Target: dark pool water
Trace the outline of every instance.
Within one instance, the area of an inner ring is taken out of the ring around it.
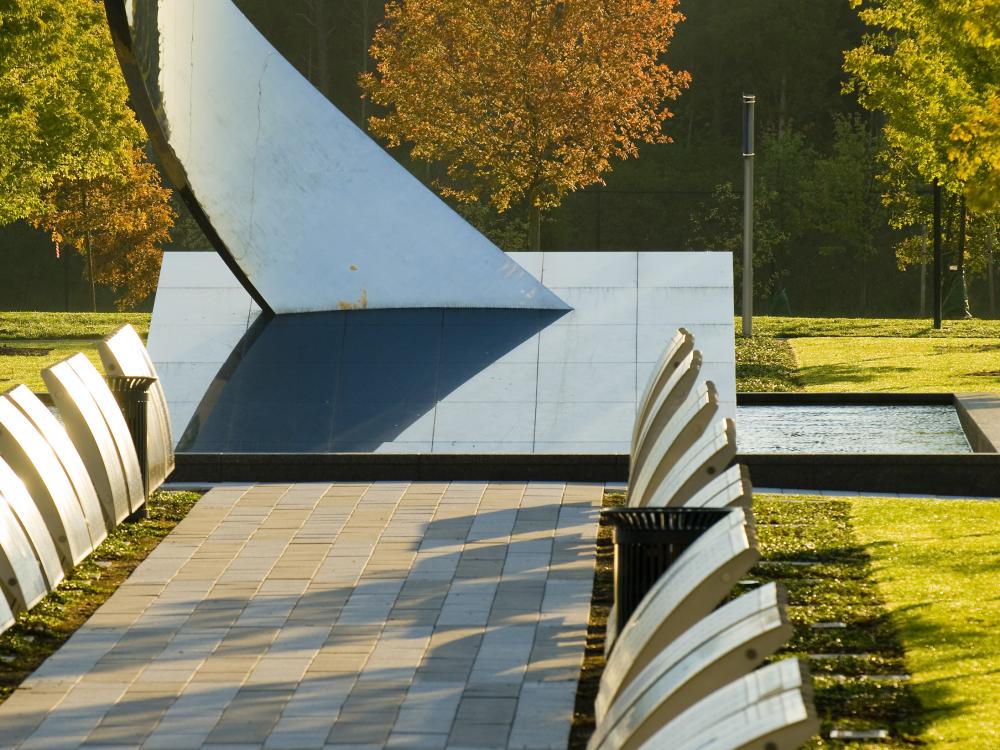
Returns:
[[[747,453],[784,453],[807,452],[848,453],[970,453],[971,449],[954,408],[950,406],[741,406],[737,408],[737,439],[739,451]]]

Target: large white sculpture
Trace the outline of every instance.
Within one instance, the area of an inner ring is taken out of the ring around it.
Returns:
[[[209,223],[216,243],[264,309],[280,314],[364,308],[462,307],[568,309],[565,304],[419,182],[319,93],[254,27],[230,0],[161,0],[136,4],[110,0],[106,4],[116,45],[141,116],[172,179]],[[142,69],[148,70],[144,83],[139,80]]]

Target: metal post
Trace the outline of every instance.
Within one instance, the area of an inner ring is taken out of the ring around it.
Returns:
[[[754,116],[755,96],[743,94],[743,146],[744,168],[744,208],[743,253],[742,306],[742,336],[747,337],[752,336],[753,294],[753,177],[754,155]]]
[[[942,233],[941,210],[941,189],[938,181],[935,177],[933,184],[933,245],[934,257],[932,286],[933,284],[933,301],[934,329],[941,329],[942,323]]]

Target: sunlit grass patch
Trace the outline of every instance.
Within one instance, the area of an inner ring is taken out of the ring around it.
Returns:
[[[913,689],[923,707],[924,739],[931,748],[946,750],[994,750],[1000,747],[1000,533],[1000,502],[877,498],[851,501],[851,518],[857,534],[871,556],[875,574],[905,648],[907,665],[913,674]]]

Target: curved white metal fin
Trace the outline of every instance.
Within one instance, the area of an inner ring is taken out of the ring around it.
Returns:
[[[772,747],[778,750],[796,750],[819,731],[819,724],[812,703],[811,684],[803,666],[795,659],[787,659],[764,667],[718,690],[687,709],[666,725],[641,746],[641,750],[661,750],[666,747],[676,750],[724,750]]]
[[[752,528],[752,514],[742,509],[733,509],[726,517],[716,522],[697,538],[660,577],[643,598],[615,640],[601,679],[601,687],[595,706],[598,715],[602,715],[616,696],[653,658],[677,637],[716,607],[736,583],[760,558]]]
[[[77,499],[87,522],[92,544],[95,548],[106,538],[108,529],[94,485],[80,456],[65,430],[52,413],[26,386],[20,385],[5,394],[4,398],[8,399],[27,417],[46,440],[59,460],[72,485]]]
[[[157,379],[148,390],[147,427],[148,492],[151,492],[162,485],[174,468],[174,455],[171,423],[164,390],[152,361],[137,332],[127,324],[98,344],[98,349],[105,371],[109,377],[152,377]]]
[[[599,715],[591,748],[614,748],[618,750],[633,750],[679,713],[702,698],[754,669],[768,656],[784,645],[793,631],[783,610],[783,598],[776,584],[771,583],[743,595],[716,610],[692,626],[653,658],[628,686],[622,690],[603,716]]]
[[[87,523],[68,477],[51,447],[24,414],[5,398],[0,398],[0,455],[23,481],[43,518],[58,551],[63,569],[68,572],[91,552],[93,547]]]
[[[648,458],[642,465],[637,476],[630,480],[628,504],[633,507],[640,507],[648,504],[651,496],[656,492],[670,474],[675,473],[684,456],[702,439],[719,408],[718,394],[713,383],[707,381],[690,392],[665,423],[657,435],[649,435],[655,441],[648,451]]]
[[[0,458],[0,493],[21,526],[39,564],[48,590],[53,590],[63,579],[65,575],[58,551],[44,520],[24,484],[7,463]]]
[[[1,488],[0,491],[0,591],[14,612],[26,611],[45,595],[48,589],[38,560],[31,543]]]
[[[94,484],[107,525],[111,529],[130,515],[129,491],[122,463],[115,441],[100,409],[85,385],[68,361],[63,361],[41,371],[41,375],[66,428],[83,461]]]

